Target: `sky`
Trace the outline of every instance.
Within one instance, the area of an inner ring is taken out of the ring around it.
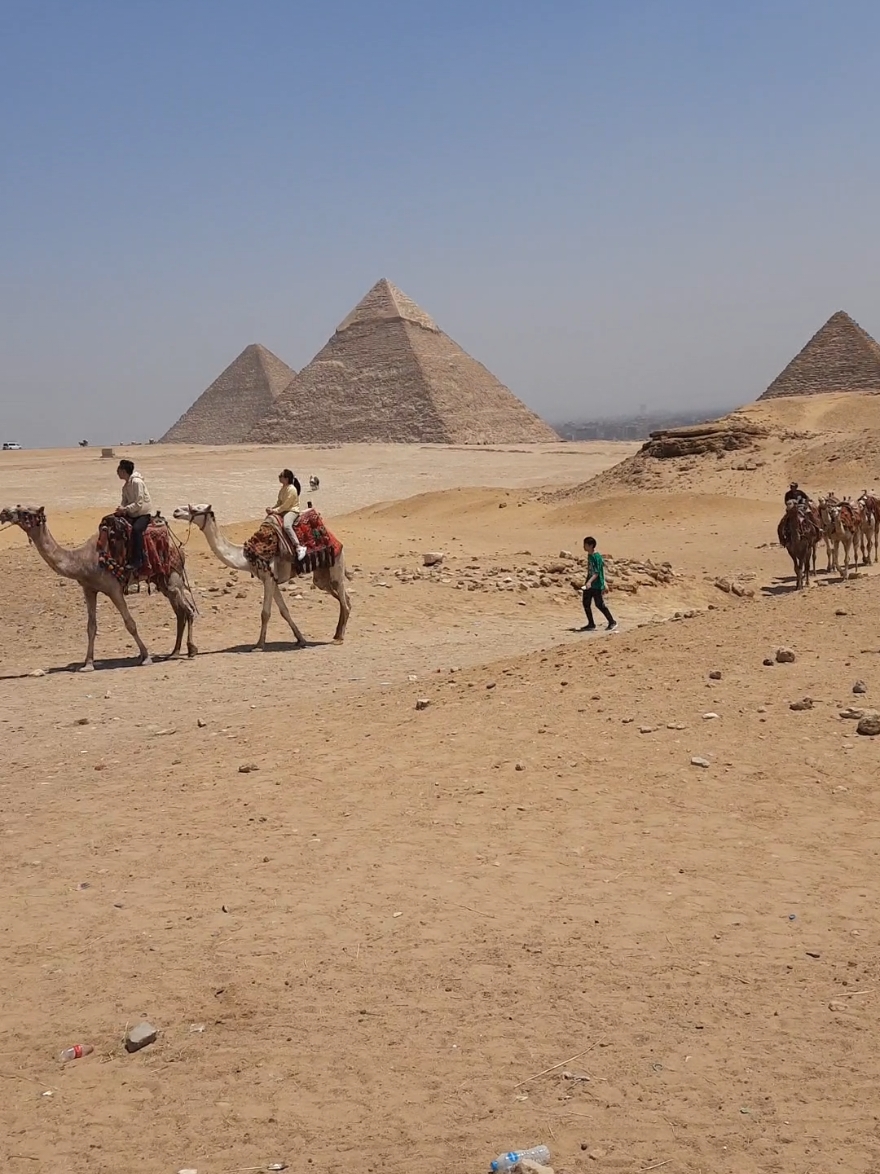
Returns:
[[[844,309],[880,338],[880,235],[877,230],[880,7],[875,0],[528,0],[445,0],[432,6],[392,0],[0,0],[0,438],[35,447],[160,437],[246,344],[259,341],[300,370],[377,279],[387,277],[421,305],[443,329],[545,417],[558,422],[651,408],[713,408],[752,401],[834,311]]]

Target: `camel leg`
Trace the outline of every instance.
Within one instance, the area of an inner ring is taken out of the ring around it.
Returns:
[[[90,588],[83,586],[83,590],[87,611],[87,636],[88,640],[86,660],[80,671],[94,671],[94,648],[97,631],[97,592]]]
[[[177,625],[176,639],[171,658],[179,657],[184,635],[186,630],[187,651],[189,658],[194,657],[198,651],[192,637],[192,631],[194,616],[193,608],[186,596],[179,576],[175,571],[169,578],[167,585],[159,588],[169,601],[175,613]]]
[[[313,578],[314,585],[319,589],[331,595],[339,603],[339,614],[337,626],[333,639],[335,643],[339,644],[343,643],[351,608],[350,598],[346,589],[344,564],[337,564],[333,567],[320,569],[314,573]]]
[[[271,615],[272,605],[276,584],[273,578],[267,574],[262,580],[264,593],[261,611],[261,628],[259,637],[253,651],[264,651],[269,620]]]
[[[280,613],[290,627],[296,639],[298,647],[303,648],[307,646],[305,638],[293,619],[290,613],[282,594],[280,587],[276,584],[274,588],[274,598],[277,603]]]
[[[108,596],[120,614],[127,630],[138,646],[142,665],[148,665],[153,664],[147,648],[140,638],[135,621],[130,612],[120,585],[115,584],[113,589],[107,592]]]

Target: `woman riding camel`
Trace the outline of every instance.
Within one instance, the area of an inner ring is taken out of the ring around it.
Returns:
[[[299,497],[301,490],[301,485],[292,471],[288,469],[283,469],[278,476],[281,486],[275,506],[267,507],[266,513],[277,513],[282,515],[284,528],[296,552],[297,559],[302,562],[306,557],[308,550],[300,544],[294,528],[300,516]]]

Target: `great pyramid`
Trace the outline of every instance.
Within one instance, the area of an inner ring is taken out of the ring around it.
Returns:
[[[294,378],[262,420],[249,432],[248,440],[266,443],[382,442],[468,444],[542,442],[559,440],[557,434],[481,365],[438,328],[431,318],[400,290],[383,278],[361,300],[314,359]]]
[[[783,396],[809,395],[838,392],[880,392],[880,345],[845,312],[837,311],[775,379],[759,399],[765,399]]]
[[[256,422],[272,408],[278,396],[295,375],[294,370],[261,344],[250,344],[239,355],[201,395],[178,421],[161,439],[160,443],[233,444],[242,442]]]

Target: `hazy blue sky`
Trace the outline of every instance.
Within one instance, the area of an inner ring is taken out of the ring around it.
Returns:
[[[399,285],[530,405],[553,420],[651,405],[714,405],[753,399],[835,309],[847,309],[869,332],[880,336],[879,238],[880,5],[874,0],[444,0],[37,0],[0,0],[0,438],[35,445],[159,436],[247,343],[260,340],[297,369],[309,360],[356,301],[382,275]]]

